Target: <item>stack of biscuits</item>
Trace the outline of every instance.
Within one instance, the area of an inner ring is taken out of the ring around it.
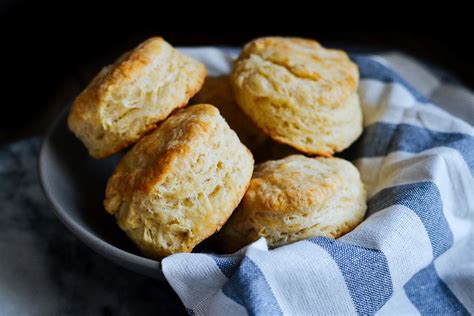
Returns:
[[[323,48],[317,41],[297,38],[270,37],[257,39],[245,45],[229,76],[209,77],[202,63],[178,51],[160,37],[149,39],[102,70],[75,100],[68,116],[69,129],[84,143],[92,157],[102,159],[131,147],[118,164],[107,185],[104,203],[106,211],[115,216],[118,224],[146,256],[157,259],[179,252],[190,252],[200,243],[217,232],[214,238],[225,252],[232,252],[264,236],[271,248],[316,236],[338,237],[350,231],[362,221],[366,210],[366,194],[357,169],[350,162],[332,156],[346,148],[358,138],[362,131],[362,114],[357,93],[358,69],[343,51]]]

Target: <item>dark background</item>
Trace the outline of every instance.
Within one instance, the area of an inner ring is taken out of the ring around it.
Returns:
[[[122,8],[128,11],[134,3],[142,9],[138,15],[131,11],[125,17],[97,7],[94,3],[64,1],[63,7],[35,2],[9,0],[0,2],[0,17],[2,76],[2,112],[0,116],[0,143],[9,141],[43,132],[53,118],[87,83],[101,67],[113,61],[117,56],[153,35],[161,35],[174,46],[213,45],[240,46],[255,37],[269,35],[291,35],[317,39],[326,46],[353,48],[364,51],[400,50],[446,69],[451,72],[470,88],[474,89],[474,71],[472,41],[473,37],[471,27],[436,28],[441,20],[432,16],[426,21],[418,17],[410,20],[412,25],[433,26],[427,30],[397,30],[381,29],[381,26],[395,25],[386,21],[384,17],[371,21],[372,27],[367,27],[367,23],[348,23],[350,27],[337,23],[339,29],[327,28],[328,23],[317,23],[322,17],[313,15],[313,19],[301,18],[308,24],[297,27],[292,23],[283,23],[269,14],[258,16],[257,23],[251,24],[252,16],[241,16],[237,19],[217,19],[203,16],[184,4],[186,11],[165,11],[164,7],[146,7],[135,2],[130,2]],[[396,25],[407,25],[408,17],[399,14]],[[239,31],[222,31],[223,26],[238,26]],[[170,31],[170,27],[182,28],[186,31]],[[229,6],[222,15],[228,14],[233,10]],[[243,25],[251,30],[242,30]],[[358,21],[368,21],[362,17]],[[207,30],[197,30],[204,26]],[[463,19],[458,15],[454,19]],[[324,24],[326,28],[318,26]]]

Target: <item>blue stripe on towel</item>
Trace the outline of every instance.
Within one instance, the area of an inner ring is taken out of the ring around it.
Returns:
[[[468,311],[465,308],[446,285],[439,277],[433,264],[430,264],[429,266],[415,274],[405,285],[404,288],[407,296],[413,304],[419,311],[423,315],[469,315]]]
[[[416,153],[429,149],[437,147],[448,147],[457,150],[462,156],[470,168],[472,174],[474,171],[474,137],[466,134],[439,132],[407,124],[394,124],[378,122],[366,128],[362,136],[351,148],[346,155],[351,160],[366,157],[371,157],[384,156],[392,152],[401,151]]]
[[[394,205],[402,205],[412,210],[421,220],[426,230],[432,245],[433,256],[436,258],[452,246],[453,242],[453,235],[444,215],[441,197],[437,186],[431,182],[421,182],[417,183],[403,185],[387,188],[381,191],[369,200],[368,205],[368,215]]]
[[[393,291],[390,273],[385,255],[381,251],[373,249],[369,249],[343,243],[339,241],[324,237],[316,237],[309,240],[326,250],[332,257],[338,265],[342,273],[357,311],[360,314],[366,315],[373,314],[381,308],[391,296]]]
[[[265,277],[258,266],[248,257],[244,257],[239,267],[234,274],[224,286],[222,290],[224,294],[237,303],[246,308],[247,312],[251,315],[282,315],[281,309]]]
[[[413,96],[417,101],[424,103],[428,103],[430,101],[428,99],[415,89],[412,85],[407,82],[395,72],[387,67],[381,63],[369,57],[355,54],[351,54],[350,56],[353,61],[359,66],[360,76],[361,78],[378,80],[387,83],[395,82],[405,87]]]
[[[206,255],[210,256],[216,263],[216,264],[221,271],[227,278],[231,278],[239,264],[241,260],[241,258],[232,256],[220,256],[209,254]]]

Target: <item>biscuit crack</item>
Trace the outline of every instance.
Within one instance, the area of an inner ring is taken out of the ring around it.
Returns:
[[[320,80],[320,76],[316,74],[307,74],[303,72],[299,71],[296,70],[287,64],[283,62],[278,61],[273,58],[258,56],[261,58],[265,61],[266,61],[276,66],[277,66],[281,67],[285,69],[291,74],[295,77],[299,79],[306,80],[316,81]]]

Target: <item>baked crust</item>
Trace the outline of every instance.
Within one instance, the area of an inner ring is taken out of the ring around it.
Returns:
[[[271,247],[279,246],[315,236],[324,236],[336,238],[355,228],[363,220],[366,209],[366,193],[357,170],[350,162],[337,158],[311,158],[300,155],[293,155],[283,159],[265,162],[256,166],[248,189],[241,203],[222,230],[220,234],[220,240],[226,250],[234,251],[264,236]]]
[[[104,204],[106,210],[115,216],[119,225],[147,256],[158,259],[176,252],[189,252],[199,243],[220,229],[237,206],[247,189],[253,170],[253,158],[249,150],[241,143],[214,106],[205,104],[200,104],[176,111],[153,132],[140,140],[123,158],[108,182]]]
[[[136,142],[144,135],[153,129],[175,109],[185,106],[190,98],[200,90],[206,75],[206,70],[203,64],[179,52],[160,37],[153,37],[144,42],[130,52],[123,55],[112,65],[104,67],[80,95],[75,100],[71,108],[68,119],[69,128],[85,144],[91,156],[98,158],[105,158]]]
[[[256,125],[276,141],[287,144],[307,154],[329,156],[348,147],[362,133],[362,114],[358,98],[356,93],[359,75],[357,67],[343,51],[323,48],[317,41],[296,38],[268,37],[254,40],[245,46],[234,66],[231,77],[231,81],[237,103]]]

